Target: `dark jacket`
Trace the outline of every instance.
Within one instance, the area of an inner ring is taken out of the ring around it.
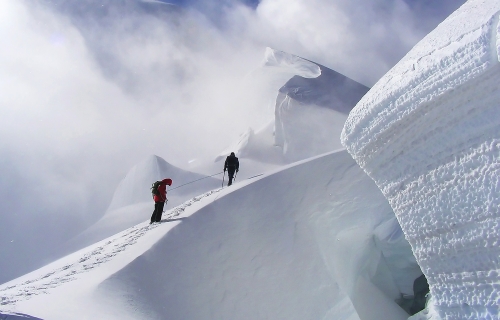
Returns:
[[[239,163],[238,158],[234,155],[230,155],[226,158],[224,166],[224,171],[228,170],[229,171],[238,171],[239,169]]]

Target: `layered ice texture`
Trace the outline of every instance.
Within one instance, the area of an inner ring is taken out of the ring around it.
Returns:
[[[420,42],[365,95],[350,114],[342,133],[342,141],[352,156],[377,184],[392,206],[417,259],[429,283],[432,298],[428,306],[430,317],[448,319],[498,319],[500,299],[500,164],[500,107],[499,20],[500,2],[491,0],[470,0],[456,11]]]

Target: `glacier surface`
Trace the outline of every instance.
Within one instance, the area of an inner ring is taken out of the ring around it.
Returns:
[[[499,22],[500,2],[491,0],[470,0],[456,11],[420,42],[365,95],[350,114],[342,133],[342,142],[354,158],[376,183],[390,203],[412,248],[417,260],[428,280],[432,297],[428,307],[428,316],[434,319],[498,319],[500,299],[500,202],[498,197],[500,185],[500,105]]]

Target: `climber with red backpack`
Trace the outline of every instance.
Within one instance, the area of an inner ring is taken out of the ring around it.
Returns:
[[[155,208],[151,217],[150,225],[154,222],[160,222],[163,210],[165,204],[168,200],[166,196],[167,192],[167,185],[170,186],[172,185],[172,181],[169,177],[160,181],[156,181],[152,186],[151,190],[152,190],[153,199],[155,203]]]

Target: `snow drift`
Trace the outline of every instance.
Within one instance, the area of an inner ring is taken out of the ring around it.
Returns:
[[[470,0],[456,11],[418,44],[365,95],[348,117],[342,136],[343,142],[355,159],[375,181],[392,206],[419,263],[429,282],[432,299],[429,308],[434,318],[453,319],[498,319],[500,296],[499,282],[500,264],[500,201],[498,197],[500,182],[500,66],[499,62],[500,32],[499,22],[500,2],[491,0]]]
[[[25,276],[0,286],[2,312],[16,312],[46,319],[79,318],[133,319],[390,319],[405,319],[409,316],[394,302],[416,277],[410,270],[419,270],[415,262],[408,264],[412,257],[408,243],[405,251],[403,234],[387,201],[370,178],[363,172],[345,150],[314,158],[261,177],[237,183],[230,188],[218,189],[197,197],[165,213],[165,220],[160,224],[142,223]],[[397,248],[398,254],[391,256],[391,248]]]

